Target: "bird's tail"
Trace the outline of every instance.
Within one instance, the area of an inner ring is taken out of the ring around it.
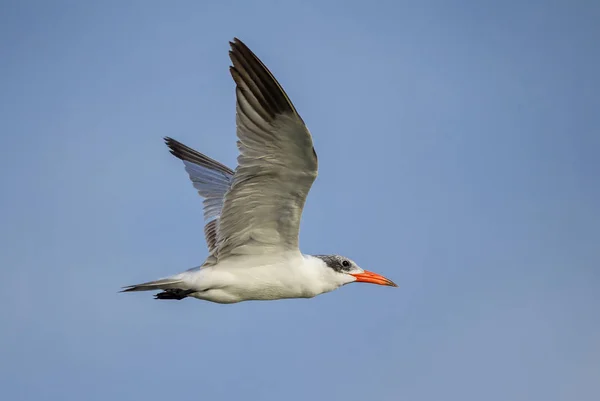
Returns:
[[[168,277],[166,278],[134,285],[124,286],[121,292],[147,291],[154,290],[165,290],[180,289],[182,284],[184,280],[180,278],[172,277]]]

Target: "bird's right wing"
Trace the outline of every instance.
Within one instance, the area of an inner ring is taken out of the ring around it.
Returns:
[[[226,166],[175,140],[171,138],[167,137],[165,141],[172,154],[183,161],[186,170],[193,184],[200,196],[204,198],[204,218],[206,222],[204,229],[205,236],[210,255],[205,264],[211,264],[216,262],[215,255],[217,247],[217,236],[220,216],[225,194],[229,190],[234,172]]]
[[[230,190],[225,195],[219,222],[216,257],[220,260],[236,255],[261,255],[284,251],[298,251],[298,240],[300,221],[307,195],[317,175],[318,163],[311,135],[295,108],[279,83],[267,68],[249,48],[237,38],[231,43],[230,57],[233,64],[229,69],[236,84],[236,117],[239,155],[238,164],[233,177]]]

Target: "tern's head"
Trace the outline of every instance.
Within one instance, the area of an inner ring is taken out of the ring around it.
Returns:
[[[397,285],[390,280],[378,274],[360,268],[355,262],[348,258],[338,255],[314,255],[323,261],[328,269],[332,269],[327,274],[331,273],[331,277],[340,283],[340,285],[347,284],[353,282],[360,282],[397,287]]]

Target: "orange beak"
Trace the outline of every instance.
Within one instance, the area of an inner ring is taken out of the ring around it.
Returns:
[[[356,282],[362,282],[375,284],[380,285],[390,286],[397,287],[395,283],[388,279],[376,273],[370,272],[365,270],[363,273],[350,274],[356,278]]]

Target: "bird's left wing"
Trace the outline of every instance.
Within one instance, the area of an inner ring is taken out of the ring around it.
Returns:
[[[234,172],[230,168],[187,146],[171,138],[167,137],[165,141],[172,154],[183,161],[186,170],[193,184],[200,196],[204,198],[203,202],[204,206],[203,212],[206,223],[204,229],[205,237],[210,254],[206,264],[214,263],[217,260],[214,258],[217,246],[217,236],[220,216],[225,194],[229,190]]]

